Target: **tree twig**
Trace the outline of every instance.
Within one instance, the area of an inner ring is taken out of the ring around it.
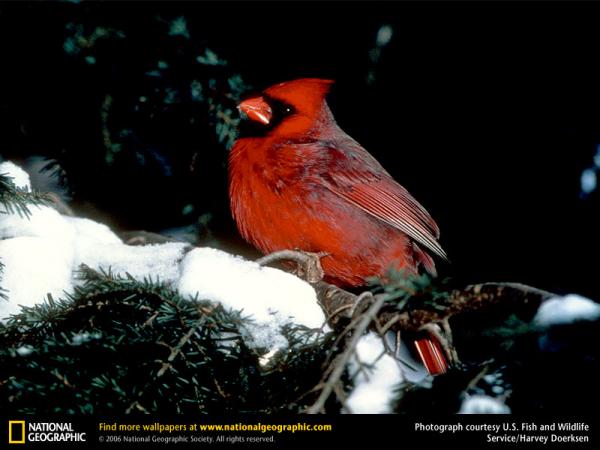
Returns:
[[[294,261],[302,271],[301,277],[310,283],[318,283],[323,279],[324,273],[320,263],[320,258],[327,255],[324,253],[313,253],[290,250],[282,250],[264,256],[256,260],[255,262],[262,266],[282,261]]]
[[[386,331],[390,329],[388,324],[392,323],[395,329],[417,332],[429,323],[439,323],[454,316],[469,312],[490,308],[500,304],[506,305],[512,303],[535,308],[543,301],[556,294],[519,283],[499,282],[471,285],[451,291],[444,302],[443,308],[435,308],[425,305],[421,308],[398,312],[397,310],[383,311],[378,315],[378,319],[383,323]],[[356,305],[358,296],[322,282],[316,287],[321,303],[327,314],[329,315],[346,305]],[[344,311],[346,314],[354,308],[350,308]]]
[[[342,376],[350,359],[354,353],[357,345],[363,334],[367,329],[372,320],[374,319],[388,297],[385,295],[379,295],[375,297],[375,301],[363,316],[360,321],[356,326],[351,340],[346,349],[337,363],[335,368],[324,386],[317,400],[305,412],[309,414],[316,414],[322,411],[325,403],[334,389],[336,384]]]

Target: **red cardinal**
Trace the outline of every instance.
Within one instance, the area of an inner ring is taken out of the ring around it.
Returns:
[[[318,79],[300,79],[278,84],[267,89],[259,96],[241,102],[239,108],[249,119],[250,129],[243,130],[230,153],[229,166],[231,209],[242,236],[266,254],[287,248],[325,254],[321,261],[326,281],[343,287],[364,285],[368,277],[383,276],[392,267],[409,275],[418,273],[419,265],[435,276],[435,265],[430,253],[445,259],[446,254],[438,242],[439,229],[429,214],[369,153],[338,126],[325,99],[333,81]],[[427,354],[440,348],[434,343],[434,350],[418,350]],[[439,363],[429,363],[435,373],[435,366]],[[432,360],[439,360],[438,355],[431,355]]]

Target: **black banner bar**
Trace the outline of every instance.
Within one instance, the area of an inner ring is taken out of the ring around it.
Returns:
[[[137,449],[174,447],[205,448],[282,448],[303,445],[343,447],[361,445],[391,445],[405,449],[427,446],[450,446],[459,445],[463,448],[577,448],[586,449],[596,445],[597,417],[588,416],[552,418],[478,415],[443,417],[411,417],[399,415],[309,416],[195,416],[154,417],[149,416],[93,417],[42,417],[17,414],[2,417],[0,440],[3,448],[86,448]]]

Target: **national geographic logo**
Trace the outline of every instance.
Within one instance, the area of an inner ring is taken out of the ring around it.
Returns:
[[[9,421],[8,426],[9,429],[8,434],[8,444],[25,444],[25,420],[15,420],[13,421]]]
[[[69,422],[27,422],[23,420],[12,420],[8,422],[8,444],[20,444],[42,442],[87,442],[87,437],[85,432],[76,432],[73,427],[73,424]]]

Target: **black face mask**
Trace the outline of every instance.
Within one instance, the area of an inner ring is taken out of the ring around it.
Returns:
[[[239,138],[256,137],[263,137],[273,130],[284,120],[296,112],[293,106],[281,101],[275,99],[267,95],[263,94],[262,96],[272,109],[272,116],[269,124],[262,124],[262,123],[247,119],[243,119],[240,123],[239,128]]]

